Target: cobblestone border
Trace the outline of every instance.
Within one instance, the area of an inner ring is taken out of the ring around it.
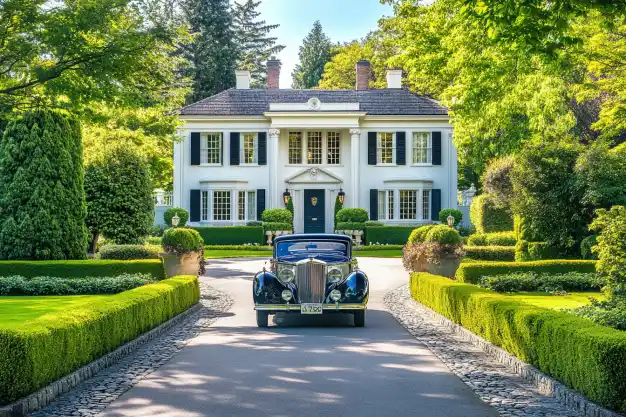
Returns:
[[[189,309],[113,351],[34,393],[10,405],[0,408],[0,417],[9,417],[26,416],[36,411],[42,410],[30,416],[94,416],[123,393],[168,360],[185,345],[204,326],[210,324],[218,318],[221,313],[228,310],[232,304],[232,299],[225,294],[218,291],[201,282],[201,300]],[[172,334],[154,344],[149,344],[171,331]],[[151,354],[156,350],[162,350],[160,355]],[[103,381],[105,381],[104,389],[100,390]],[[146,349],[150,352],[141,352]],[[114,382],[109,383],[112,377]]]
[[[411,298],[409,286],[405,285],[387,294],[384,298],[385,305],[403,327],[424,344],[437,356],[484,401],[498,410],[502,416],[551,416],[622,417],[622,415],[604,408],[592,402],[579,393],[567,387],[528,364]]]

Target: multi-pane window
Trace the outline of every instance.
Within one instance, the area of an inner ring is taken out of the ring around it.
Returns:
[[[387,190],[385,191],[378,191],[378,220],[394,220],[394,190]]]
[[[201,194],[201,221],[208,221],[209,219],[209,213],[208,209],[209,205],[209,195],[208,197],[209,192],[207,191],[202,191]]]
[[[427,220],[429,219],[430,209],[430,190],[423,190],[422,195],[422,219]]]
[[[340,132],[327,132],[327,164],[332,165],[336,165],[340,164]]]
[[[252,221],[256,219],[256,206],[255,191],[238,191],[237,212],[237,220],[242,221]]]
[[[212,207],[214,221],[231,221],[231,191],[214,191],[213,194],[213,209]]]
[[[256,220],[256,212],[257,214],[256,205],[256,195],[255,191],[248,191],[247,194],[247,209],[248,211],[247,216],[247,220],[250,221]]]
[[[394,161],[394,149],[395,151],[394,134],[391,132],[379,132],[377,135],[377,164],[392,164]]]
[[[202,137],[200,150],[201,154],[201,162],[208,164],[222,164],[222,137],[221,133],[209,133]]]
[[[238,194],[238,220],[241,221],[245,221],[246,219],[246,192],[244,191],[239,191]]]
[[[241,163],[246,164],[257,164],[257,135],[253,133],[243,133],[241,140]]]
[[[322,164],[323,151],[322,146],[322,132],[308,132],[307,137],[307,164]]]
[[[393,221],[394,217],[394,192],[392,191],[387,191],[388,212],[388,219]]]
[[[413,132],[413,163],[416,164],[427,163],[431,163],[431,142],[430,133],[426,132]]]
[[[289,132],[289,164],[302,164],[302,132]]]
[[[400,220],[413,220],[417,218],[417,190],[399,190],[399,200]]]

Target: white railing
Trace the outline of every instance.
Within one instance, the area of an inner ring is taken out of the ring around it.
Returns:
[[[172,193],[164,191],[165,190],[159,189],[155,189],[153,193],[154,202],[155,206],[172,206],[173,202],[173,200]]]

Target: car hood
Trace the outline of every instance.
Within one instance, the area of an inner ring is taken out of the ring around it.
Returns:
[[[284,262],[293,263],[311,258],[328,263],[338,263],[349,262],[350,258],[344,255],[340,254],[316,253],[308,253],[306,254],[296,254],[283,256],[277,259],[278,262]]]

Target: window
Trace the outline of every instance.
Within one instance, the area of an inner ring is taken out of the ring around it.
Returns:
[[[386,190],[384,191],[378,191],[378,208],[379,206],[378,215],[378,220],[394,220],[394,190]]]
[[[208,205],[209,205],[208,191],[202,191],[201,194],[201,221],[208,221],[209,219]]]
[[[202,138],[201,143],[201,163],[210,164],[222,164],[222,137],[221,133],[208,133]]]
[[[332,165],[340,165],[340,132],[327,132],[327,164]]]
[[[256,195],[255,191],[248,191],[247,194],[248,199],[247,202],[247,206],[248,212],[247,217],[247,221],[251,221],[256,220],[256,216],[257,212],[256,207]]]
[[[417,190],[399,190],[399,198],[400,220],[412,220],[417,219]]]
[[[381,132],[377,134],[377,164],[394,164],[395,145],[394,134],[391,132]]]
[[[213,191],[213,221],[231,221],[231,191]]]
[[[307,164],[322,164],[322,158],[323,154],[322,145],[322,132],[308,132],[307,137]]]
[[[388,210],[389,215],[388,217],[389,221],[394,219],[394,191],[389,191],[387,192]]]
[[[247,220],[246,219],[246,192],[244,191],[239,191],[238,194],[238,220],[243,221]]]
[[[243,133],[241,141],[241,164],[257,164],[257,145],[258,147],[257,135],[253,133]]]
[[[237,220],[242,221],[249,221],[256,220],[256,206],[255,191],[238,191],[237,216]]]
[[[302,132],[289,132],[289,164],[302,164]]]
[[[431,158],[432,153],[431,148],[431,134],[427,132],[413,132],[413,164],[422,164],[431,163],[432,159]]]
[[[430,209],[430,190],[423,190],[422,197],[422,219],[427,220],[429,219]]]

